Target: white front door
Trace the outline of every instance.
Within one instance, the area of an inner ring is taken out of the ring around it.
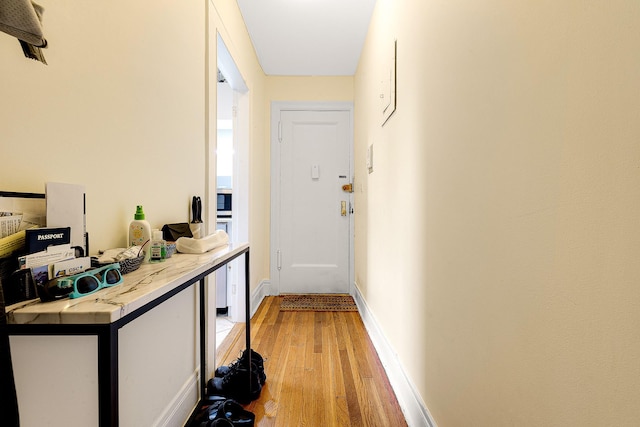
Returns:
[[[350,158],[352,131],[350,111],[282,111],[280,113],[279,158],[279,170],[274,171],[276,175],[279,206],[276,210],[278,237],[274,240],[279,243],[275,252],[280,293],[348,293],[350,272],[350,212],[351,206],[350,193],[343,191],[342,186],[351,181]]]

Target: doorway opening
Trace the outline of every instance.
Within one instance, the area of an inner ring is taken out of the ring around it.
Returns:
[[[216,159],[216,187],[217,203],[216,228],[227,232],[230,242],[248,242],[248,191],[249,173],[248,169],[249,147],[249,92],[244,79],[240,73],[235,62],[221,36],[217,34],[217,84]],[[216,273],[216,349],[235,323],[245,321],[244,298],[244,287],[237,284],[244,284],[244,258],[233,261]]]

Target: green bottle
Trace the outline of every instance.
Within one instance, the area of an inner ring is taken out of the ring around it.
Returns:
[[[163,238],[162,231],[160,230],[153,230],[153,237],[151,242],[150,253],[150,257],[149,262],[153,263],[162,262],[166,261],[166,242]]]

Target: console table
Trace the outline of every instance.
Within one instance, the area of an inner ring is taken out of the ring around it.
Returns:
[[[119,329],[188,288],[199,282],[199,353],[200,399],[204,396],[207,379],[206,358],[206,344],[207,330],[206,323],[205,278],[222,266],[243,255],[245,260],[245,290],[246,348],[250,350],[250,315],[249,244],[232,244],[201,255],[176,254],[161,264],[144,264],[137,270],[126,275],[122,284],[101,290],[93,294],[73,300],[67,298],[51,302],[43,303],[38,299],[15,304],[7,307],[8,335],[92,335],[97,337],[98,349],[98,406],[100,426],[117,426],[119,422],[119,350]]]

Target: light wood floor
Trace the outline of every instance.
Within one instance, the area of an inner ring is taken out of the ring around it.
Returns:
[[[334,426],[338,427],[359,426],[407,426],[404,418],[380,361],[357,312],[281,312],[279,308],[281,297],[265,297],[251,322],[252,348],[263,356],[267,380],[259,399],[244,407],[256,415],[256,426],[309,427]],[[245,346],[244,324],[237,324],[218,348],[217,357],[219,364],[227,364],[237,359]]]

